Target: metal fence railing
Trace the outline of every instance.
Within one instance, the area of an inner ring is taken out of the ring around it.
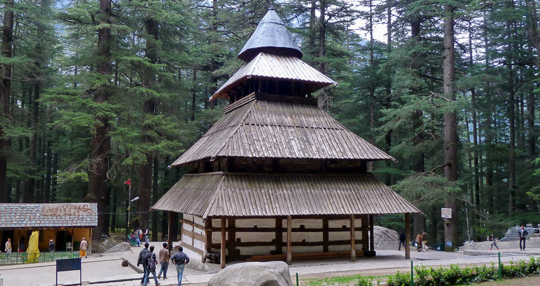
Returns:
[[[0,253],[0,266],[7,265],[12,265],[30,263],[36,263],[51,262],[60,259],[75,258],[79,257],[79,252],[43,252],[35,254],[34,253],[18,252],[15,253],[8,254],[4,253]]]

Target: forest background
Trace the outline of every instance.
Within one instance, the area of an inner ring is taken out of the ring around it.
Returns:
[[[441,218],[441,206],[453,207],[456,230],[459,240],[482,240],[492,232],[501,237],[507,227],[517,224],[540,223],[538,209],[540,170],[538,164],[538,71],[540,48],[538,8],[536,0],[364,0],[360,1],[324,0],[255,1],[239,0],[176,1],[132,0],[101,1],[1,0],[0,121],[0,202],[22,203],[97,202],[100,219],[94,238],[126,226],[128,201],[137,196],[141,199],[132,203],[133,225],[149,226],[155,241],[167,235],[167,214],[148,210],[183,174],[183,169],[167,167],[207,131],[221,116],[226,102],[208,102],[209,97],[243,64],[236,56],[272,3],[304,53],[303,60],[338,82],[339,86],[324,89],[318,93],[320,106],[355,133],[397,158],[398,162],[378,162],[370,166],[377,177],[421,209],[427,216],[413,216],[413,233],[426,229],[432,242],[443,242],[445,238],[444,222]],[[377,223],[398,230],[404,228],[403,216],[377,217]],[[386,27],[383,35],[374,31],[375,25]],[[133,189],[128,199],[127,178]]]

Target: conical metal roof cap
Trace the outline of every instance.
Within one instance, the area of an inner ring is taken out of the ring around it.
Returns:
[[[269,53],[281,55],[293,56],[301,59],[303,55],[300,49],[288,31],[283,22],[277,14],[273,6],[270,6],[269,10],[257,27],[255,31],[238,55],[238,58],[247,62],[257,55],[259,53],[263,51]]]

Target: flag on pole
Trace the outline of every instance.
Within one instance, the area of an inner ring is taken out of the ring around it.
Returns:
[[[131,186],[131,182],[130,177],[128,180],[123,183],[126,184],[130,186]]]

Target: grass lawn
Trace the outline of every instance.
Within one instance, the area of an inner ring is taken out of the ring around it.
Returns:
[[[310,279],[304,279],[300,280],[300,286],[351,286],[360,285],[356,283],[358,283],[363,279],[367,281],[372,281],[373,285],[378,285],[378,283],[386,281],[386,276],[375,276],[352,275],[350,276],[341,276],[317,279],[314,278]],[[540,276],[529,276],[529,277],[509,279],[498,281],[486,282],[478,284],[469,284],[467,285],[488,286],[533,286],[540,285]],[[297,286],[296,285],[296,281],[293,281],[293,285]]]
[[[514,286],[531,286],[540,285],[540,276],[530,276],[530,277],[511,279],[489,282],[485,282],[480,284],[476,284],[476,285],[483,286],[507,286],[505,285]]]

